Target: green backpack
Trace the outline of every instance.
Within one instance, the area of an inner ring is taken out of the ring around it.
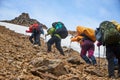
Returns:
[[[117,31],[116,27],[112,22],[108,21],[103,21],[100,25],[100,29],[103,35],[102,38],[102,42],[105,44],[114,44],[119,43],[120,39],[120,34],[118,30]]]

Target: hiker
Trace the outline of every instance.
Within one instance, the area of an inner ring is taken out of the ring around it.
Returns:
[[[52,27],[47,30],[47,32],[46,36],[49,35],[51,35],[51,37],[48,41],[47,44],[47,48],[48,48],[47,52],[51,52],[51,46],[55,43],[56,48],[57,48],[61,55],[65,56],[65,55],[61,46],[61,39],[66,38],[68,34],[67,30],[62,22],[54,22],[53,24],[52,22]]]
[[[41,46],[40,37],[41,34],[44,34],[44,32],[42,28],[42,25],[40,24],[36,21],[34,21],[34,25],[33,23],[29,28],[30,29],[25,31],[28,33],[31,33],[31,36],[29,38],[30,42],[34,45],[36,45]],[[34,39],[34,40],[33,41],[33,39]]]
[[[97,46],[100,47],[102,45],[106,47],[106,58],[108,62],[108,77],[111,78],[115,78],[115,71],[114,73],[115,67],[115,57],[118,61],[118,72],[117,76],[120,77],[120,34],[116,27],[116,25],[115,25],[110,21],[103,21],[100,25],[97,32],[96,33],[96,37],[97,35],[96,39],[98,40]],[[98,32],[99,34],[100,35],[97,34]]]
[[[76,41],[80,43],[81,50],[80,55],[84,61],[88,64],[96,65],[96,63],[97,65],[96,60],[94,56],[94,51],[95,47],[94,43],[96,39],[95,38],[94,32],[95,32],[93,29],[80,26],[77,26],[76,30],[77,34],[75,37],[71,38],[72,43],[74,41]],[[87,55],[88,52],[88,57]]]

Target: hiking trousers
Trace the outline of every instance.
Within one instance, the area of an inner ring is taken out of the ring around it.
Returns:
[[[41,46],[40,37],[40,33],[32,33],[30,37],[29,38],[30,42],[33,44],[39,44],[37,45]]]
[[[84,40],[82,44],[80,45],[81,47],[81,56],[84,55],[86,55],[88,51],[88,58],[89,57],[93,56],[94,52],[94,49],[95,47],[93,42],[89,40]]]
[[[60,54],[64,55],[63,48],[62,50],[61,43],[61,39],[56,36],[54,36],[50,38],[47,43],[48,51],[49,53],[51,50],[51,46],[55,43],[56,48],[57,48],[60,53]]]
[[[89,40],[84,40],[82,44],[80,45],[81,47],[81,51],[80,56],[81,56],[83,60],[85,60],[86,63],[91,64],[92,62],[93,65],[96,64],[96,60],[93,54],[94,54],[94,49],[95,47],[93,42]],[[86,55],[88,51],[88,58]]]
[[[115,56],[118,60],[118,75],[120,75],[120,45],[109,45],[107,46],[106,47],[106,58],[108,62],[108,73],[109,77],[114,76],[115,76],[115,72],[114,71],[115,67],[114,58]]]

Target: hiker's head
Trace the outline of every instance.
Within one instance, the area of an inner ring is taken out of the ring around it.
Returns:
[[[58,22],[53,22],[52,24],[53,28],[57,23]]]
[[[36,21],[34,21],[34,23],[39,23]]]

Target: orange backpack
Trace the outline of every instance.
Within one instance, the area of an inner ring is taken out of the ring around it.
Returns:
[[[93,29],[80,26],[77,26],[77,29],[76,27],[78,35],[81,35],[83,33],[88,37],[94,42],[96,41],[95,33],[95,29],[94,31]]]

